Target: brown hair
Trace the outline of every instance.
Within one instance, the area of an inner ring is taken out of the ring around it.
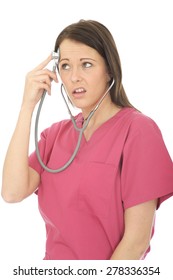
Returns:
[[[90,20],[80,20],[79,22],[71,24],[62,30],[57,39],[55,45],[55,51],[57,51],[61,43],[64,39],[69,39],[77,41],[89,46],[89,47],[93,48],[103,57],[105,61],[110,75],[115,81],[114,85],[110,91],[110,95],[112,100],[117,106],[126,107],[134,107],[129,101],[126,94],[122,84],[122,75],[121,64],[119,56],[115,42],[109,30],[102,24],[96,21]]]

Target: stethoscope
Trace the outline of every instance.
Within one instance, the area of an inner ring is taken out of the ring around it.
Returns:
[[[40,164],[47,172],[54,173],[58,173],[66,169],[73,161],[76,156],[81,144],[83,134],[88,125],[90,120],[96,111],[99,107],[103,100],[106,96],[116,81],[113,79],[111,84],[104,94],[95,107],[89,114],[87,118],[85,120],[83,124],[82,128],[79,128],[76,123],[74,116],[72,114],[67,101],[64,94],[63,89],[64,87],[65,92],[66,92],[65,88],[62,82],[61,87],[61,92],[62,96],[67,108],[70,115],[71,120],[75,129],[75,130],[79,132],[78,140],[75,148],[73,153],[68,161],[61,167],[57,169],[52,169],[45,165],[42,160],[41,158],[39,149],[38,144],[38,126],[40,114],[42,107],[47,91],[45,89],[44,91],[41,98],[36,115],[35,126],[35,145],[36,153],[38,160]],[[56,69],[57,65],[58,65],[59,53],[53,52],[52,53],[52,58],[54,61],[53,70],[55,73]]]

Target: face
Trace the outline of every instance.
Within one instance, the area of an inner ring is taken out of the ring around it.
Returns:
[[[81,109],[86,112],[92,110],[109,87],[110,78],[108,74],[106,65],[104,60],[100,54],[94,49],[82,43],[73,40],[65,39],[60,45],[60,52],[59,71],[61,79],[72,102],[75,106]],[[107,94],[105,101],[106,103],[106,99],[111,97]]]

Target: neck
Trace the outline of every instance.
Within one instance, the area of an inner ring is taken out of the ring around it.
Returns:
[[[114,116],[120,109],[120,107],[116,106],[110,99],[109,101],[103,100],[103,101],[95,112],[91,118],[85,131],[84,132],[85,137],[88,141],[96,129],[100,126],[105,122]],[[86,120],[91,110],[83,110],[82,112],[84,119],[85,120]]]

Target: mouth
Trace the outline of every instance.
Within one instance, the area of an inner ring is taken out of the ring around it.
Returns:
[[[82,87],[78,88],[76,88],[72,93],[74,97],[82,97],[86,92],[86,90]]]

